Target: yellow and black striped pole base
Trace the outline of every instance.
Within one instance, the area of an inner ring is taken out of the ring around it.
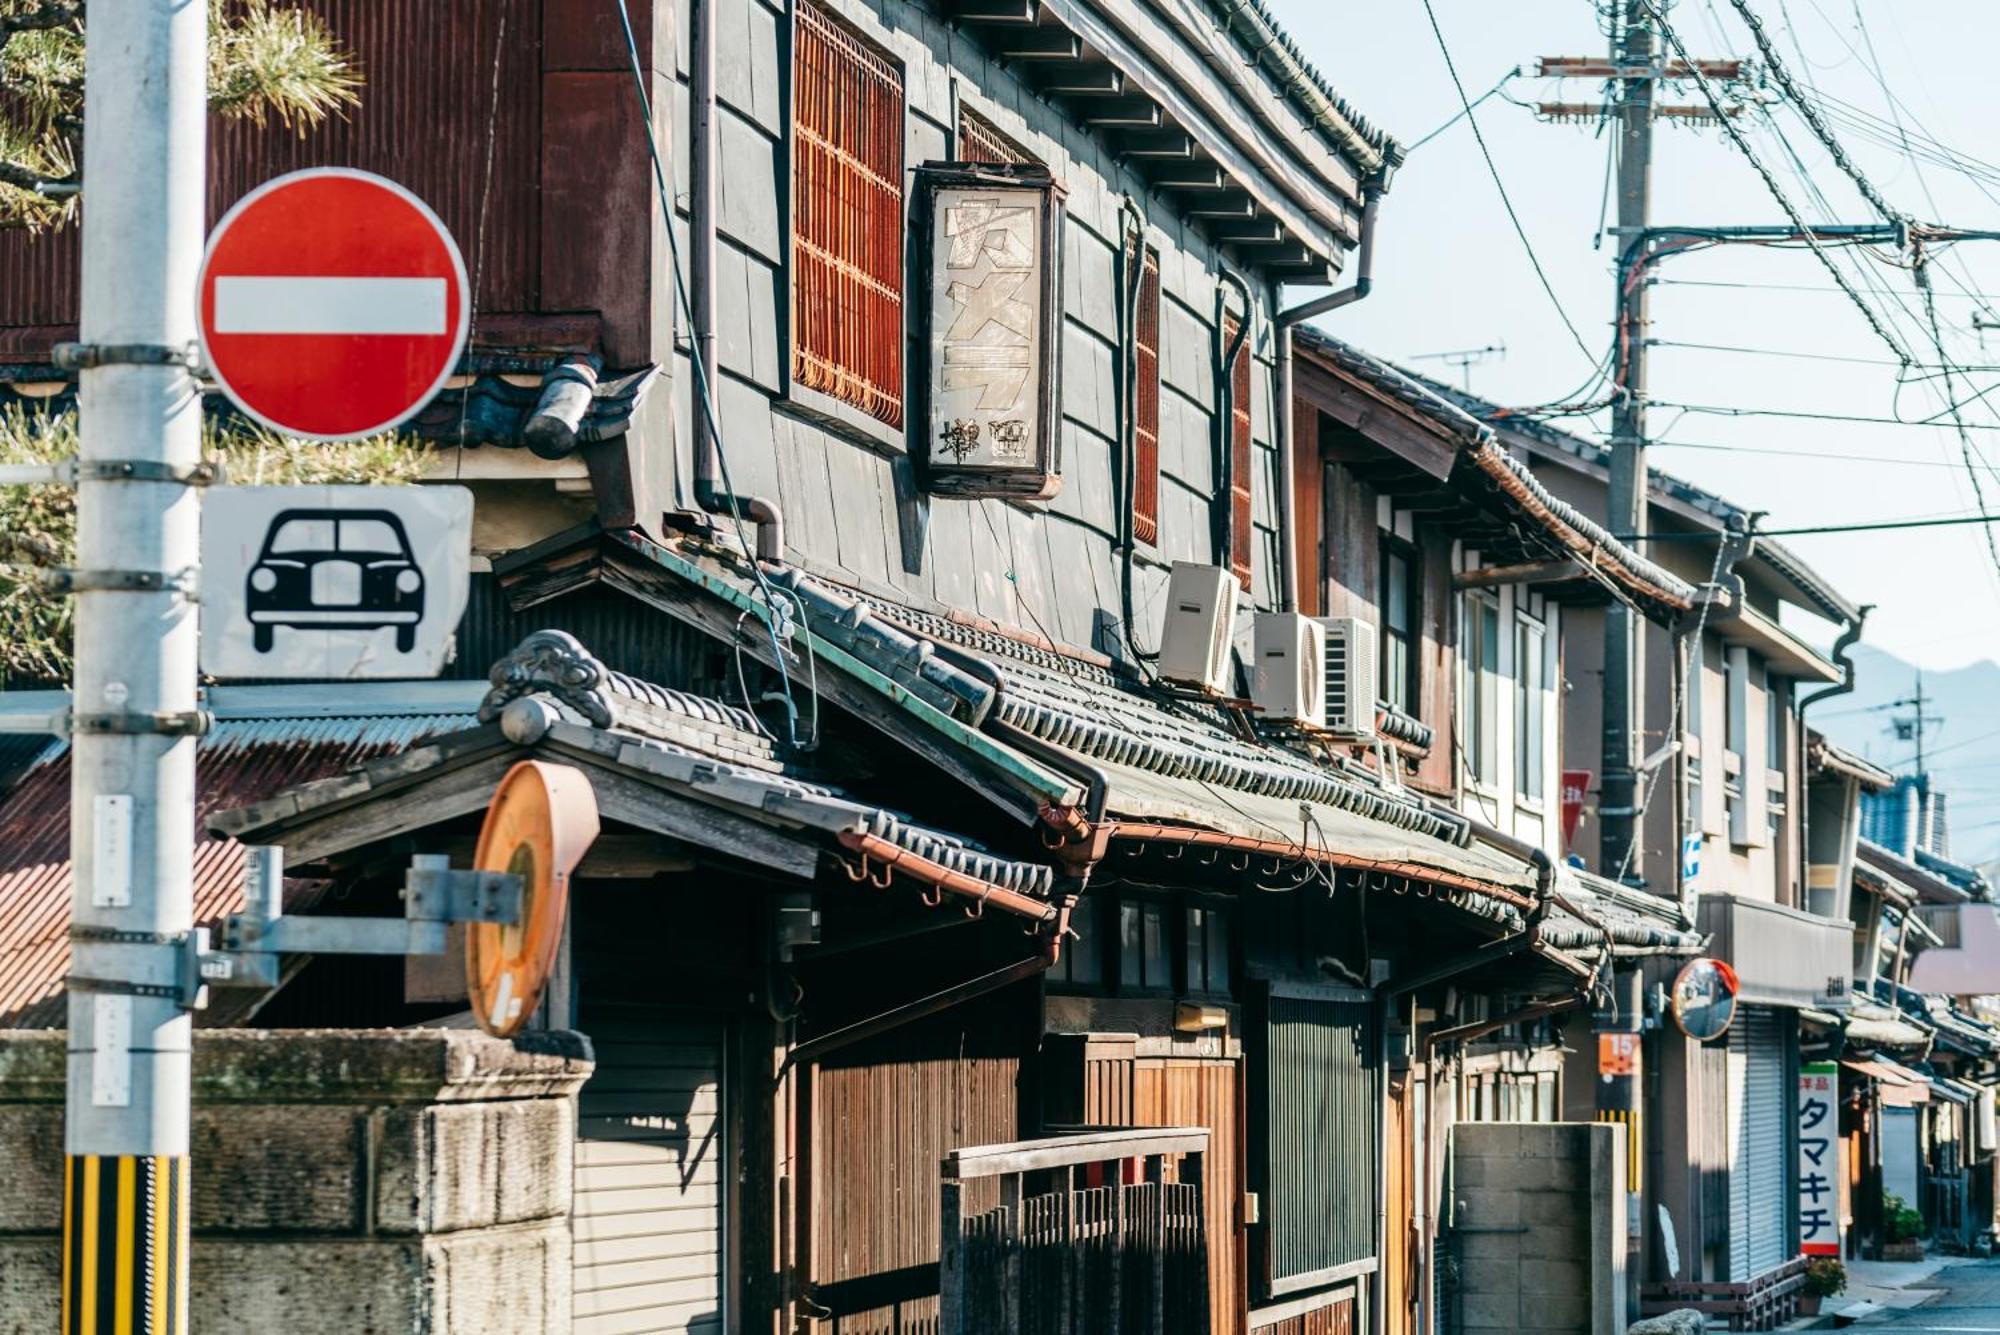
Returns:
[[[67,1157],[63,1267],[63,1335],[179,1335],[187,1330],[188,1160],[185,1156],[80,1156]]]

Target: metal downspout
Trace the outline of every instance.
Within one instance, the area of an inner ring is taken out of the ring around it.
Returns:
[[[718,234],[716,203],[719,182],[716,79],[717,53],[717,0],[694,0],[690,12],[690,132],[691,144],[689,296],[691,311],[691,353],[698,366],[691,395],[691,428],[695,461],[694,497],[704,513],[757,523],[756,557],[774,564],[783,560],[783,521],[780,506],[771,498],[733,493],[725,487],[717,426],[716,386],[720,371],[716,359],[715,275]]]
[[[1811,850],[1810,841],[1811,806],[1808,793],[1809,737],[1805,716],[1808,707],[1822,700],[1851,693],[1856,687],[1857,670],[1851,656],[1851,649],[1861,640],[1866,619],[1874,609],[1873,603],[1860,606],[1832,647],[1830,658],[1842,669],[1842,680],[1805,695],[1797,704],[1800,800],[1800,854],[1803,864],[1802,885],[1810,899]],[[1836,903],[1840,902],[1840,888],[1836,886]]]
[[[1254,316],[1254,302],[1247,281],[1226,264],[1219,264],[1214,316],[1216,361],[1214,371],[1217,410],[1213,428],[1214,452],[1214,476],[1219,479],[1217,491],[1221,508],[1218,520],[1212,522],[1216,548],[1221,558],[1218,564],[1230,569],[1234,560],[1233,494],[1235,485],[1233,440],[1234,388],[1232,369],[1235,359],[1250,338]],[[1242,298],[1243,314],[1234,338],[1225,347],[1222,332],[1228,309],[1224,287],[1234,287]]]
[[[1298,553],[1295,549],[1297,530],[1296,461],[1293,457],[1296,434],[1293,401],[1294,326],[1365,298],[1371,291],[1378,202],[1386,187],[1386,178],[1379,172],[1364,182],[1356,277],[1353,285],[1276,313],[1273,319],[1276,347],[1276,409],[1273,423],[1279,460],[1278,513],[1280,565],[1280,611],[1298,611]]]

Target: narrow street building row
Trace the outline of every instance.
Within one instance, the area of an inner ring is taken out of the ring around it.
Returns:
[[[430,200],[466,249],[479,299],[464,368],[404,433],[426,480],[472,490],[474,570],[454,660],[437,682],[210,681],[198,754],[197,919],[214,927],[243,907],[247,849],[281,850],[287,914],[396,915],[412,855],[468,860],[495,786],[522,759],[564,764],[589,779],[603,830],[576,871],[565,937],[531,1031],[584,1036],[540,1091],[536,1118],[454,1118],[463,1071],[436,1096],[440,1174],[502,1166],[477,1229],[442,1208],[411,1225],[423,1329],[870,1335],[1141,1331],[1151,1335],[1594,1335],[1686,1308],[1762,1330],[1798,1313],[1810,1260],[1991,1247],[2000,1205],[2000,913],[1984,880],[1927,843],[1919,796],[1888,843],[1897,778],[1826,740],[1813,716],[1853,687],[1860,608],[1727,499],[1655,473],[1643,538],[1611,531],[1603,445],[1416,374],[1339,336],[1342,304],[1399,300],[1370,273],[1405,149],[1325,78],[1257,0],[627,0],[498,0],[480,7],[314,1],[368,74],[358,107],[300,136],[221,121],[211,151],[212,214],[270,175],[312,162],[383,172]],[[7,736],[0,780],[0,1155],[46,1155],[51,1104],[21,1055],[64,1020],[71,884],[66,743]],[[293,956],[268,994],[217,988],[196,1022],[204,1043],[472,1027],[462,946],[446,957]],[[75,231],[0,232],[0,412],[27,424],[74,411],[75,377],[54,361],[78,314]],[[1601,857],[1605,618],[1612,606],[1642,618],[1640,838],[1629,860]],[[219,1203],[225,1166],[196,1146],[195,1312],[222,1319],[257,1273],[200,1260],[295,1228],[284,1211],[239,1221]],[[0,1316],[60,1284],[59,1202],[0,1222]],[[371,1130],[295,1145],[296,1194],[379,1152]],[[16,680],[0,707],[23,718],[62,708],[62,681]],[[356,1279],[342,1329],[395,1329],[389,1299]],[[275,1072],[286,1107],[371,1102]],[[519,1287],[507,1308],[452,1307],[475,1273]],[[561,1189],[509,1216],[510,1164]],[[217,431],[245,426],[210,394]]]

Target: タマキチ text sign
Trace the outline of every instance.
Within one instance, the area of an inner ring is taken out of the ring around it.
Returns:
[[[358,679],[435,677],[443,670],[468,597],[472,499],[468,489],[450,486],[335,486],[225,487],[212,489],[203,508],[200,670],[218,678]]]

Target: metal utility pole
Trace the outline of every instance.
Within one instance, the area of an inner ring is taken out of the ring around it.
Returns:
[[[71,718],[73,896],[68,1014],[64,1331],[176,1332],[186,1330],[191,1018],[182,1004],[187,937],[192,928],[197,620],[191,597],[199,541],[200,397],[190,380],[195,288],[205,229],[206,4],[153,0],[91,0],[86,41],[81,343],[59,351],[79,371],[81,447],[77,475],[77,569],[59,579],[75,596],[75,671]]]
[[[1646,342],[1648,293],[1644,265],[1650,209],[1653,109],[1658,44],[1647,0],[1626,0],[1623,22],[1613,40],[1612,60],[1619,70],[1617,108],[1617,214],[1621,247],[1616,272],[1614,383],[1616,394],[1612,412],[1608,523],[1613,532],[1640,535],[1647,531],[1647,471],[1645,449]],[[1639,828],[1638,775],[1643,754],[1643,619],[1634,608],[1614,600],[1605,611],[1600,861],[1603,872],[1636,883],[1643,881],[1643,833]]]

